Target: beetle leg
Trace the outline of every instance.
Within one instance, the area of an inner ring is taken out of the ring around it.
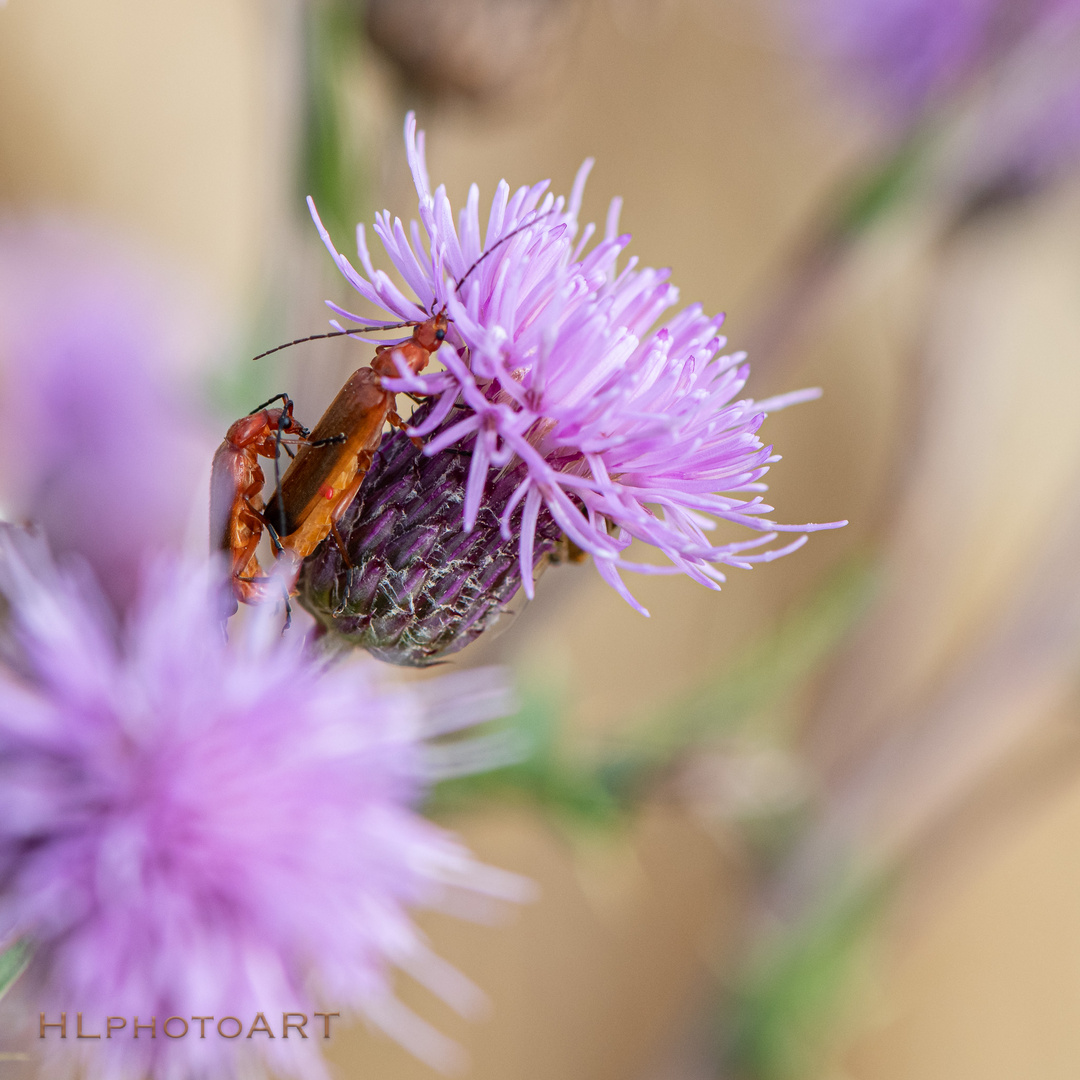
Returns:
[[[392,427],[402,431],[406,431],[408,426],[406,422],[392,409],[387,416],[388,421]],[[419,437],[411,436],[410,440],[417,449],[421,448],[423,444]]]
[[[264,510],[260,510],[253,506],[250,500],[245,496],[244,500],[248,508],[259,524],[269,532],[275,555],[280,555],[284,549],[281,543],[279,531],[273,524],[266,515]]]
[[[336,523],[331,523],[331,535],[333,539],[346,568],[344,593],[339,603],[332,613],[335,618],[344,613],[352,593],[356,575],[358,571],[349,557],[343,540],[338,530]]]
[[[358,571],[350,559],[344,541],[339,531],[335,520],[331,524],[331,535],[346,568],[345,583],[345,590],[340,602],[333,612],[335,617],[343,614],[350,598]]]
[[[253,536],[243,548],[233,553],[233,568],[232,577],[234,582],[248,580],[247,574],[252,573],[261,574],[261,568],[258,563],[255,552],[258,544],[258,536]],[[234,589],[238,600],[243,600],[242,596]]]
[[[340,555],[345,565],[349,571],[353,571],[354,567],[349,557],[345,543],[338,530],[336,522],[332,522],[330,528],[331,534]]]
[[[272,598],[277,593],[268,591],[270,584],[276,582],[275,578],[269,577],[261,573],[261,568],[256,565],[255,569],[258,573],[250,575],[234,575],[233,582],[237,597],[245,604],[258,604]]]
[[[268,521],[265,522],[266,528],[270,535],[272,545],[275,551],[275,555],[279,556],[284,553],[284,548],[281,542],[277,529]]]
[[[347,441],[347,435],[344,433],[340,433],[326,438],[307,442],[313,448],[343,443]]]
[[[282,633],[291,628],[292,607],[289,599],[290,591],[290,583],[282,578],[280,574],[266,575],[253,557],[246,568],[252,570],[250,574],[239,573],[234,574],[233,581],[234,591],[238,599],[245,603],[261,603],[275,598],[279,590],[285,606],[285,622]]]
[[[346,546],[337,526],[338,523],[355,498],[373,459],[373,452],[364,450],[358,454],[359,468],[356,476],[346,489],[338,496],[331,514],[330,533],[346,568],[346,585],[344,594],[338,606],[332,614],[336,617],[343,613],[350,597],[359,571],[352,562],[348,554]]]
[[[278,522],[283,530],[285,520],[285,510],[281,486],[280,453],[282,436],[285,423],[285,412],[283,411],[278,424],[276,435],[274,459],[274,494],[272,498],[275,503],[278,514]],[[286,398],[287,406],[291,412],[291,403]]]
[[[393,428],[405,431],[408,425],[392,408],[387,415],[387,420]],[[422,449],[423,443],[420,438],[414,436],[409,439],[417,449]]]

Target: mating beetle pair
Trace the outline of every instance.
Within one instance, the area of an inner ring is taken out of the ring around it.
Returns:
[[[400,374],[393,358],[396,354],[415,375],[421,372],[444,341],[449,320],[443,311],[422,322],[414,324],[412,337],[402,344],[378,346],[371,365],[354,371],[311,433],[294,418],[291,398],[279,394],[230,427],[212,465],[210,510],[211,548],[228,553],[233,601],[227,615],[236,611],[237,602],[257,603],[294,590],[302,562],[331,534],[348,566],[348,559],[336,525],[358,492],[380,442],[384,424],[406,427],[396,410],[396,394],[383,388],[382,379]],[[298,449],[266,506],[260,499],[265,479],[258,457],[277,458],[282,445],[292,454],[287,438],[296,440]],[[263,572],[255,553],[264,529],[269,530],[281,572],[280,584]],[[266,408],[280,398],[284,408]]]
[[[336,526],[359,490],[381,441],[384,424],[405,428],[396,410],[396,394],[384,388],[382,378],[399,376],[395,355],[415,374],[419,374],[442,345],[450,322],[444,307],[424,321],[374,325],[365,329],[414,328],[410,338],[399,344],[378,346],[370,366],[354,371],[311,433],[294,419],[292,399],[281,393],[232,425],[214,457],[211,481],[211,549],[229,555],[232,603],[226,615],[236,612],[237,602],[256,603],[294,591],[303,561],[329,536],[333,537],[347,568],[352,568]],[[291,440],[298,445],[289,467],[266,505],[260,494],[265,480],[258,457],[277,458],[282,446],[292,455]],[[548,214],[541,214],[510,231],[479,256],[454,286],[455,294],[489,254]],[[264,530],[269,530],[276,555],[276,576],[266,575],[257,560],[256,550]],[[258,358],[305,341],[349,335],[358,331],[342,330],[298,339],[265,352]],[[271,409],[267,406],[280,398],[284,407]]]

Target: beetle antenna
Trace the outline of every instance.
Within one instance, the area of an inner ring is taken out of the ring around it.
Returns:
[[[414,320],[395,324],[374,324],[367,326],[361,326],[350,329],[311,335],[294,340],[274,347],[259,354],[251,359],[255,361],[277,352],[299,344],[315,340],[348,336],[371,330],[388,330],[416,326],[418,322]]]
[[[504,236],[479,256],[460,279],[456,281],[454,288],[455,295],[461,287],[474,270],[492,253],[515,236],[544,218],[554,213],[554,209],[541,214],[520,225]]]
[[[286,410],[291,413],[292,402],[287,393],[283,392],[275,395],[271,398],[252,409],[248,415],[254,415],[267,407],[276,401],[281,400]]]
[[[350,329],[305,336],[276,346],[251,358],[255,361],[296,345],[312,341],[353,335],[364,331],[377,330],[389,330],[417,326],[420,322],[414,320],[391,324],[373,324]],[[509,232],[479,256],[460,279],[455,282],[454,289],[455,295],[475,269],[491,254],[518,234],[532,226],[537,222],[554,213],[553,209],[534,217]]]

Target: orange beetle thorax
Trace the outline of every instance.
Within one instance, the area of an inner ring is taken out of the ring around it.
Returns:
[[[236,449],[267,457],[275,457],[281,436],[304,435],[306,430],[283,410],[275,408],[262,410],[254,414],[242,418],[231,425],[225,437],[225,441]]]
[[[377,348],[376,355],[371,364],[372,369],[384,376],[395,377],[399,374],[393,358],[395,353],[401,356],[413,374],[419,374],[428,364],[432,355],[440,348],[446,335],[448,320],[445,314],[440,312],[424,322],[416,324],[412,336],[409,340],[397,345],[382,345]]]

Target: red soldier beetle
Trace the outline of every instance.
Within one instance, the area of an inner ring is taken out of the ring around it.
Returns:
[[[263,574],[256,552],[266,521],[261,502],[265,479],[258,457],[275,458],[275,473],[281,447],[292,453],[283,437],[309,440],[310,432],[293,417],[293,403],[287,394],[277,394],[231,426],[213,458],[210,495],[210,549],[227,553],[230,561],[230,583],[233,599],[228,615],[235,612],[238,601],[253,603],[268,599],[273,593],[272,579]],[[267,407],[280,399],[284,407],[272,409]]]
[[[301,446],[281,481],[274,500],[282,512],[280,544],[295,557],[296,567],[332,532],[346,561],[344,546],[336,532],[336,524],[355,497],[382,438],[384,423],[403,429],[406,425],[396,412],[396,393],[383,388],[382,377],[396,378],[400,374],[393,357],[399,357],[413,374],[420,374],[445,340],[449,319],[442,311],[423,322],[415,324],[412,336],[402,344],[378,346],[370,366],[358,369],[343,386],[314,429],[311,443]],[[332,451],[320,451],[319,444],[334,434],[343,432],[345,437]]]
[[[307,336],[276,347],[256,356],[254,360],[307,341],[353,335],[366,331],[413,327],[411,338],[397,344],[379,345],[370,366],[356,370],[338,393],[310,435],[306,431],[291,463],[276,487],[269,506],[255,514],[261,526],[269,528],[279,559],[289,563],[280,581],[289,594],[293,591],[303,561],[331,534],[348,568],[353,569],[336,525],[357,494],[379,446],[386,422],[403,430],[406,425],[396,411],[396,392],[385,389],[381,380],[400,376],[395,356],[414,374],[419,375],[442,345],[450,323],[445,306],[425,320],[374,325]],[[234,553],[234,596],[244,603],[255,603],[267,598],[270,578],[264,577],[254,558],[254,546],[245,531],[219,545]],[[486,257],[517,234],[535,224],[545,213],[514,229],[481,254],[454,286],[455,294]],[[262,475],[252,450],[250,459],[258,473],[260,488]],[[244,517],[244,526],[251,529],[251,517]]]

